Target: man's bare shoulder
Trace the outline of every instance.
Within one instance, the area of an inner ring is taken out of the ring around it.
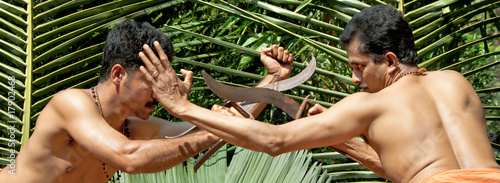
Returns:
[[[380,106],[381,102],[382,101],[386,100],[386,94],[378,92],[378,93],[357,92],[350,95],[346,97],[333,106],[336,108],[352,108],[358,111],[366,111],[375,112],[379,110],[373,110],[376,109],[380,109],[381,105]]]
[[[432,71],[428,72],[428,75],[434,80],[438,81],[457,82],[462,82],[467,81],[465,77],[460,73],[456,71],[452,70],[444,70],[442,71]]]
[[[423,73],[425,74],[429,73],[436,74],[445,75],[452,76],[452,75],[456,76],[460,76],[462,75],[458,72],[453,70],[441,70],[437,71],[428,71]]]
[[[85,92],[88,92],[83,89],[69,89],[58,92],[52,99],[47,106],[54,110],[63,117],[73,116],[77,116],[79,114],[84,114],[96,109],[95,105],[92,100],[90,96]]]
[[[474,91],[471,85],[465,77],[460,73],[456,71],[450,70],[445,70],[443,71],[436,71],[430,72],[428,73],[429,77],[428,80],[431,81],[433,87],[437,89],[449,90],[453,90],[457,92],[462,91]]]

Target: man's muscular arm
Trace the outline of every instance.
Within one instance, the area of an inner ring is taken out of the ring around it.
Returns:
[[[275,155],[296,150],[326,146],[343,142],[366,131],[372,119],[380,113],[379,108],[374,102],[370,102],[369,97],[365,94],[354,94],[344,99],[336,105],[321,114],[296,120],[279,126],[258,122],[247,119],[221,115],[195,105],[191,103],[182,97],[186,94],[178,84],[183,82],[178,77],[171,66],[159,43],[155,42],[155,48],[161,58],[157,58],[153,52],[145,46],[146,54],[140,54],[141,60],[145,63],[145,67],[141,65],[140,69],[151,84],[154,92],[158,97],[160,102],[170,113],[194,124],[201,128],[211,132],[222,138],[228,142],[242,147]],[[153,77],[148,69],[154,69],[160,73],[157,77]],[[356,105],[363,102],[366,105]]]
[[[129,138],[133,140],[159,139],[163,139],[167,136],[171,137],[179,135],[184,132],[194,127],[194,125],[188,122],[173,122],[163,119],[152,116],[150,116],[149,119],[145,120],[135,117],[131,117],[127,118],[127,122],[130,134]]]
[[[174,136],[178,135],[194,126],[188,122],[172,122],[152,116],[148,120],[144,120],[134,117],[127,118],[130,130],[131,139],[162,139],[166,136]],[[262,47],[260,59],[267,71],[267,76],[255,87],[260,87],[270,83],[288,78],[290,76],[293,64],[293,55],[287,50],[274,44],[269,47]],[[254,117],[258,116],[267,104],[265,103],[258,103],[249,111]],[[192,76],[192,72],[186,70],[183,74],[186,79],[182,84],[189,88],[191,85],[190,81]],[[230,110],[237,115],[240,114],[233,108]],[[145,46],[145,50],[150,50],[149,46]]]
[[[380,176],[387,179],[387,176],[383,168],[378,155],[372,147],[366,143],[354,138],[346,141],[345,142],[329,146],[329,147],[351,159],[366,167]],[[327,110],[328,109],[318,104],[316,104],[308,110],[308,116],[319,114]]]
[[[375,151],[371,146],[355,138],[351,138],[345,142],[329,146],[329,147],[351,159],[357,162],[361,165],[367,168],[383,178],[388,179],[388,177],[385,172],[383,168],[377,153]]]
[[[76,90],[67,90],[57,94],[52,100],[57,108],[58,113],[65,122],[63,126],[74,140],[88,150],[95,157],[116,168],[129,173],[156,172],[170,168],[206,149],[212,144],[220,139],[207,132],[201,131],[184,137],[173,139],[135,140],[130,140],[113,128],[102,118],[94,104],[84,92]]]

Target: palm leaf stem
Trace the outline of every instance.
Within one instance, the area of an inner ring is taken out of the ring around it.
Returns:
[[[493,62],[489,64],[484,65],[478,68],[468,71],[464,73],[463,72],[464,77],[467,77],[468,76],[484,70],[496,65],[500,64],[500,60]]]

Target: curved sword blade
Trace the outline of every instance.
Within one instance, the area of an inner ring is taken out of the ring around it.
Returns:
[[[218,82],[214,79],[208,74],[204,71],[202,71],[204,79],[207,85],[211,91],[221,98],[229,100],[236,102],[263,102],[267,103],[272,104],[286,112],[286,113],[294,118],[300,106],[296,101],[290,98],[278,91],[272,90],[265,88],[246,88],[229,86]]]
[[[275,82],[263,86],[260,88],[266,88],[275,90],[280,91],[285,91],[293,88],[303,83],[309,79],[314,73],[316,68],[316,60],[314,56],[313,55],[311,60],[305,69],[304,69],[298,74],[290,78],[283,80]]]
[[[278,91],[283,91],[291,89],[301,84],[307,80],[313,75],[316,68],[316,60],[314,56],[313,56],[309,64],[303,71],[291,78],[266,85],[260,88],[274,89]],[[215,80],[208,74],[204,70],[203,73],[204,79],[210,89],[218,96],[222,98],[234,101],[242,101],[239,96],[244,95],[258,95],[256,94],[250,93],[249,88],[240,88],[238,90],[244,89],[245,93],[240,93],[237,91],[231,90],[239,87],[234,87],[225,85],[220,83]],[[227,142],[221,140],[215,144],[195,163],[194,169],[195,173],[199,167],[213,154],[221,147]],[[298,103],[279,92],[276,92],[283,96],[291,100],[296,103],[289,105],[293,108],[288,112],[283,108],[279,107],[281,102],[277,102],[273,101],[268,103],[274,104],[278,107],[285,111],[290,116],[295,119],[300,107]],[[256,103],[251,104],[242,106],[248,111],[253,108]],[[258,101],[254,101],[250,100],[245,102],[265,102],[264,100],[256,99]],[[223,93],[219,93],[216,88],[223,87]],[[241,94],[234,96],[227,96],[226,93]]]

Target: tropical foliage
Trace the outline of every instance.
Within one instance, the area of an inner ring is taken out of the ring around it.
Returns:
[[[238,147],[233,149],[234,155],[229,166],[227,166],[227,159],[225,146],[212,156],[195,174],[193,168],[195,160],[196,159],[192,158],[186,161],[186,165],[180,164],[164,172],[153,174],[147,174],[131,175],[125,174],[122,178],[122,182],[215,182],[248,182],[250,183],[257,182],[322,182],[328,179],[325,172],[320,178],[319,174],[321,169],[315,166],[309,166],[312,162],[312,154],[307,154],[307,150],[297,151],[284,154],[275,158],[263,153],[259,153]]]
[[[338,43],[338,37],[346,24],[355,13],[373,4],[391,4],[401,10],[412,27],[419,56],[422,61],[419,66],[432,70],[452,69],[460,72],[470,81],[482,100],[493,147],[500,150],[500,134],[499,89],[500,79],[498,65],[500,61],[499,57],[500,3],[496,0],[475,0],[471,1],[449,0],[413,0],[408,2],[392,0],[344,0],[322,1],[273,0],[267,1],[248,0],[242,1],[203,1],[199,0],[145,1],[130,0],[114,1],[75,0],[70,1],[60,1],[0,0],[0,100],[3,104],[0,108],[0,165],[6,165],[28,139],[33,130],[40,111],[56,92],[68,88],[88,88],[96,84],[106,34],[114,25],[127,20],[148,21],[172,38],[176,48],[174,64],[175,69],[185,68],[195,71],[193,90],[190,97],[193,102],[206,107],[222,102],[207,89],[201,77],[201,70],[205,69],[218,80],[243,87],[255,85],[266,73],[258,58],[260,47],[277,44],[285,47],[295,55],[294,73],[298,73],[313,55],[317,58],[318,64],[315,75],[306,83],[285,93],[299,101],[308,94],[312,94],[314,102],[327,106],[358,90],[350,80],[350,69],[347,63],[347,54]],[[328,152],[323,148],[311,150],[315,161],[320,160],[326,177],[350,178],[349,181],[376,180],[372,175],[365,177],[366,171],[348,161]],[[274,107],[268,107],[259,120],[275,123],[282,123],[291,119]],[[175,120],[159,107],[155,115]],[[342,166],[346,170],[362,170],[355,174],[349,171],[340,171],[330,166]],[[179,166],[169,171],[190,171]],[[248,157],[247,162],[257,161]],[[231,154],[234,150],[226,157],[235,159]],[[337,158],[326,157],[322,155],[330,155]],[[233,162],[229,161],[229,170]]]

